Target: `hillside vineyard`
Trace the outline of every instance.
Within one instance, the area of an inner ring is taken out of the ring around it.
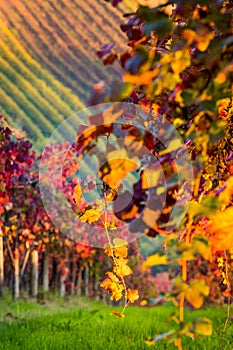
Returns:
[[[40,149],[46,139],[62,121],[85,106],[92,86],[103,79],[107,82],[121,75],[121,69],[119,65],[114,67],[105,67],[96,55],[96,51],[104,44],[113,42],[117,50],[125,49],[124,36],[119,27],[122,20],[122,14],[124,9],[132,10],[132,5],[130,1],[116,9],[103,1],[93,0],[81,1],[61,0],[57,1],[47,0],[37,0],[29,2],[25,0],[1,0],[0,21],[1,25],[0,40],[1,55],[0,60],[0,77],[1,81],[0,96],[0,110],[5,115],[12,126],[22,129],[33,142],[36,148]]]

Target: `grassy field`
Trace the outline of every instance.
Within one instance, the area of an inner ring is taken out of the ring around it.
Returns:
[[[73,299],[69,300],[53,300],[47,301],[43,306],[31,301],[23,301],[19,302],[7,300],[0,303],[1,307],[0,316],[0,349],[23,350],[32,349],[49,350],[69,349],[92,350],[102,350],[136,349],[140,350],[152,348],[161,349],[174,349],[174,345],[162,341],[152,347],[148,347],[144,341],[148,335],[150,337],[160,333],[165,332],[173,327],[172,323],[166,320],[173,310],[173,305],[161,306],[148,309],[133,306],[128,308],[124,319],[118,319],[110,314],[111,307],[95,302],[90,302],[84,299]],[[200,338],[194,341],[190,338],[185,338],[184,345],[184,349],[204,349],[208,350],[221,348],[221,336],[226,314],[225,308],[208,308],[203,311],[186,312],[186,319],[190,319],[202,316],[208,317],[213,320],[214,332],[212,336]],[[225,338],[225,350],[229,350],[233,348],[233,322],[230,321],[227,328]]]

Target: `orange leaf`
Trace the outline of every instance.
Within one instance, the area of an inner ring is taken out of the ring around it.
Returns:
[[[79,184],[77,184],[74,189],[74,190],[73,194],[76,205],[79,206],[81,197],[82,197],[82,192],[81,188]]]
[[[155,168],[150,167],[152,168],[148,168],[144,169],[141,175],[142,185],[142,189],[147,189],[155,187],[158,185],[159,181],[161,178],[161,169],[157,167],[158,168],[153,167]]]
[[[233,234],[232,230],[233,224],[233,206],[231,206],[224,211],[222,212],[218,212],[212,219],[211,223],[207,229],[208,233],[212,235],[210,239],[211,243],[212,250],[213,252],[225,250],[229,250],[233,248]]]
[[[104,110],[100,113],[95,115],[92,115],[89,119],[90,124],[95,125],[111,125],[111,124],[116,122],[118,118],[119,118],[123,115],[124,111],[124,108],[122,108],[121,104],[113,104],[108,107],[108,108]]]
[[[150,84],[154,78],[158,75],[159,71],[160,70],[156,67],[154,70],[150,71],[143,72],[142,74],[135,75],[129,74],[131,73],[126,73],[123,78],[123,81],[135,84],[146,85]]]
[[[110,256],[114,255],[115,257],[126,258],[128,254],[128,250],[126,245],[122,246],[124,245],[118,246],[116,248],[116,242],[120,241],[125,242],[126,242],[127,245],[127,242],[117,238],[113,240],[113,241],[115,245],[114,247],[110,248],[109,244],[104,247],[105,248],[104,251],[106,255]]]
[[[106,273],[107,277],[105,280],[100,283],[100,286],[105,289],[111,294],[112,294],[110,298],[111,300],[115,300],[117,301],[121,299],[123,295],[122,293],[124,289],[123,285],[120,283],[118,278],[115,274],[111,272],[108,272]]]
[[[119,311],[113,310],[112,309],[111,314],[115,315],[119,318],[123,318],[126,316],[122,313],[117,312]]]
[[[126,176],[128,172],[130,172],[134,171],[137,167],[138,158],[134,157],[130,160],[126,150],[122,150],[120,151],[113,151],[108,154],[108,162],[103,166],[99,172],[99,177],[105,182],[112,188],[116,188],[120,181]]]
[[[219,196],[219,200],[223,202],[224,204],[228,205],[231,201],[231,200],[233,193],[233,176],[232,176],[230,177],[229,177],[226,183],[226,185],[225,189],[221,192]]]
[[[128,253],[128,247],[127,249],[128,243],[126,241],[118,238],[115,238],[113,241],[115,247],[114,248],[114,254],[116,257],[125,258],[127,257]]]
[[[128,289],[127,292],[127,298],[130,303],[134,303],[135,301],[139,299],[139,297],[138,290],[134,290]]]
[[[117,276],[112,272],[107,272],[106,274],[109,279],[111,279],[111,281],[116,282],[116,283],[120,281],[119,280]]]

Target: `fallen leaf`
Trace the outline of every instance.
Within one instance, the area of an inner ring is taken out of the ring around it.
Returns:
[[[115,315],[119,318],[123,318],[126,316],[124,314],[119,312],[115,310],[113,310],[112,309],[111,314]]]

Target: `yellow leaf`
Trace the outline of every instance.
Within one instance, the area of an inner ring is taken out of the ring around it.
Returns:
[[[127,292],[127,299],[130,303],[134,303],[135,301],[139,299],[139,297],[138,290],[134,290],[128,289]]]
[[[210,32],[205,29],[202,28],[197,32],[192,31],[194,30],[188,29],[183,30],[182,34],[183,36],[187,41],[187,45],[192,45],[193,42],[195,42],[197,47],[200,51],[205,51],[209,45],[210,41],[214,38],[214,32]]]
[[[128,254],[128,249],[126,247],[122,247],[114,248],[106,247],[104,250],[104,251],[107,256],[111,256],[114,255],[116,257],[126,258]]]
[[[124,289],[124,287],[120,284],[118,284],[116,289],[112,290],[111,294],[112,292],[112,294],[110,298],[110,300],[112,300],[119,301],[123,296],[122,292]]]
[[[187,300],[193,307],[198,309],[199,308],[203,305],[204,299],[205,296],[206,298],[209,294],[209,290],[210,291],[208,284],[207,286],[204,280],[194,280],[192,281],[191,281],[189,286],[185,293],[186,298]]]
[[[194,320],[193,323],[194,332],[197,334],[201,335],[208,336],[212,334],[212,321],[208,319],[203,317],[204,318],[199,318]]]
[[[162,87],[165,88],[169,89],[170,91],[175,89],[176,85],[181,82],[181,80],[180,75],[176,73],[166,72],[161,78],[162,83]],[[156,90],[156,94],[157,94],[159,90]]]
[[[155,343],[155,341],[147,340],[146,339],[145,344],[148,346],[153,346]]]
[[[122,277],[126,276],[131,274],[132,272],[131,268],[127,265],[128,259],[115,258],[116,265],[113,269],[114,273],[116,273],[117,276]]]
[[[206,50],[209,45],[210,41],[213,39],[214,35],[214,33],[212,32],[207,33],[203,33],[201,36],[199,31],[199,34],[197,42],[197,47],[201,52],[202,50],[202,52]]]
[[[87,209],[83,215],[79,217],[80,221],[84,222],[88,222],[90,224],[99,220],[101,213],[95,209],[88,209],[88,211]]]
[[[100,286],[108,291],[111,295],[110,299],[112,300],[116,300],[117,301],[121,299],[123,295],[122,293],[124,289],[123,285],[120,282],[118,278],[115,274],[111,272],[108,272],[106,273],[107,277],[105,280],[100,283]]]
[[[197,291],[199,290],[191,289],[189,288],[186,294],[186,298],[189,303],[195,308],[197,309],[201,307],[203,305],[204,299],[203,295],[202,295]]]
[[[106,254],[106,255],[110,256],[114,255],[115,257],[126,258],[128,254],[128,247],[127,249],[128,244],[127,241],[123,240],[119,238],[116,238],[113,240],[114,246],[110,247],[109,244],[107,244],[104,246],[104,250]]]
[[[174,73],[178,74],[180,73],[188,67],[190,66],[190,62],[191,63],[189,50],[185,49],[186,50],[178,50],[175,52],[171,52],[164,55],[161,60],[161,64],[170,64],[174,72]]]
[[[174,72],[178,74],[185,70],[186,68],[190,66],[191,61],[190,59],[190,55],[188,51],[178,50],[180,51],[176,51],[174,55],[174,58],[171,63],[171,66]]]
[[[174,282],[174,286],[172,292],[173,295],[176,296],[180,295],[183,292],[187,300],[193,307],[197,309],[201,307],[204,301],[204,298],[208,296],[210,291],[209,287],[204,280],[195,280],[191,281],[189,285],[183,281],[179,279],[178,279]]]
[[[106,255],[111,257],[112,256],[114,255],[114,251],[113,248],[110,247],[109,244],[105,244],[104,247],[104,251]]]
[[[117,229],[117,225],[115,221],[110,221],[112,222],[107,222],[105,223],[105,227],[110,229],[113,230]]]
[[[182,107],[184,106],[184,102],[182,96],[181,95],[183,91],[181,90],[180,90],[176,93],[175,97],[175,101]]]
[[[153,266],[165,264],[167,263],[167,259],[166,255],[161,255],[157,253],[148,257],[146,261],[142,263],[142,269],[145,269]]]
[[[117,257],[126,258],[128,254],[128,245],[127,241],[123,240],[119,238],[115,238],[113,241],[114,245],[114,255]]]
[[[115,247],[128,246],[128,242],[127,241],[120,238],[114,238],[113,241]]]
[[[118,277],[112,272],[107,272],[106,274],[109,279],[111,279],[111,281],[118,283],[119,281]]]
[[[146,306],[148,303],[148,301],[144,299],[144,301],[143,299],[140,303],[140,306]]]
[[[179,279],[178,279],[174,281],[174,284],[172,290],[172,294],[175,296],[177,296],[182,293],[186,293],[186,292],[188,289],[188,285],[183,281]]]

